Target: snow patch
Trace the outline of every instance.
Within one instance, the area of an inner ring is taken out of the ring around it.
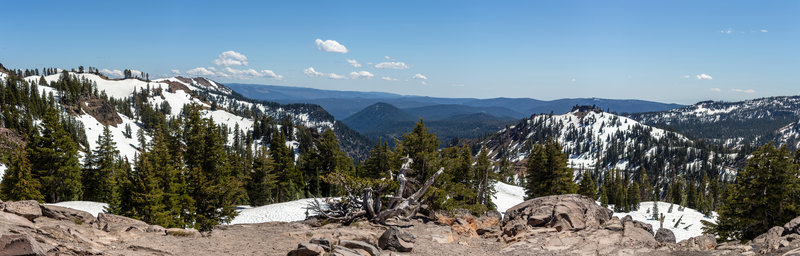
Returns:
[[[308,198],[288,202],[271,204],[257,207],[243,206],[238,207],[239,214],[230,222],[231,225],[236,224],[247,224],[271,222],[284,222],[301,221],[305,219],[307,211],[306,209],[314,200],[314,198]],[[314,211],[308,210],[308,215],[313,215]],[[325,198],[317,198],[320,202],[324,202]]]
[[[711,217],[705,216],[698,211],[687,207],[683,211],[679,211],[679,205],[674,205],[671,213],[667,212],[671,204],[664,202],[658,202],[659,213],[665,215],[664,228],[671,230],[674,234],[678,242],[694,237],[703,235],[702,230],[703,225],[700,220],[708,221],[716,224],[717,218],[717,214],[713,211]],[[638,210],[630,212],[614,213],[613,215],[621,219],[627,215],[629,215],[635,220],[643,222],[652,225],[654,232],[658,231],[660,224],[659,220],[652,219],[653,203],[652,201],[641,202]],[[682,221],[675,227],[679,218]]]
[[[492,202],[496,205],[497,211],[501,212],[504,215],[507,210],[514,206],[523,202],[525,197],[524,188],[521,187],[500,182],[496,182],[494,186],[496,193],[492,197]]]
[[[94,202],[90,201],[67,201],[51,204],[46,205],[52,205],[64,207],[68,208],[87,212],[91,214],[96,217],[97,217],[99,213],[104,213],[108,207],[107,203]]]

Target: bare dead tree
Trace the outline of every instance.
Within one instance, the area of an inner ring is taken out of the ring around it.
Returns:
[[[422,186],[408,197],[404,197],[407,188],[406,184],[408,181],[405,174],[410,171],[410,166],[414,161],[406,156],[405,162],[397,172],[396,179],[399,185],[394,195],[390,198],[386,209],[382,209],[381,199],[383,193],[388,187],[388,185],[381,185],[376,188],[370,186],[362,187],[360,193],[356,191],[347,184],[347,178],[342,174],[336,174],[329,176],[331,183],[335,183],[344,187],[346,194],[344,198],[337,200],[330,200],[324,205],[315,199],[308,208],[314,211],[320,216],[331,221],[350,223],[355,220],[364,218],[375,223],[385,224],[388,219],[395,218],[399,218],[403,220],[408,220],[414,217],[417,213],[422,204],[421,199],[429,188],[443,172],[445,168],[441,168],[426,180]]]

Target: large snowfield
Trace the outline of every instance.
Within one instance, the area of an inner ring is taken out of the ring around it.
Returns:
[[[228,224],[248,224],[272,222],[288,222],[305,220],[307,214],[314,213],[305,209],[314,199],[310,198],[298,200],[255,207],[245,206],[239,206],[237,210],[240,214]],[[712,217],[707,217],[694,209],[686,208],[680,211],[678,205],[674,205],[672,212],[668,212],[671,203],[658,202],[659,212],[665,216],[664,227],[673,231],[678,242],[693,237],[702,235],[702,225],[701,220],[716,222],[716,214]],[[493,201],[497,206],[497,210],[503,213],[510,208],[524,201],[524,191],[522,187],[502,183],[498,183],[494,186],[497,192],[493,197]],[[637,211],[618,213],[613,214],[620,219],[629,214],[635,220],[644,222],[652,225],[655,232],[659,227],[659,221],[651,219],[652,215],[653,201],[641,202],[640,207]],[[103,211],[108,205],[104,203],[81,201],[71,201],[52,204],[60,206],[85,211],[95,216]],[[316,199],[322,202],[326,199]],[[675,225],[680,218],[680,224]]]

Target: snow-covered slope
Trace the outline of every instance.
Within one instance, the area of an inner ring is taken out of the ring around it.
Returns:
[[[701,213],[691,208],[684,208],[681,212],[678,205],[673,206],[672,212],[668,212],[671,204],[664,202],[658,202],[659,213],[663,214],[665,218],[663,226],[673,232],[678,242],[693,237],[702,235],[702,229],[703,225],[700,220],[708,221],[716,224],[716,213],[710,214],[714,217],[705,216]],[[629,214],[635,220],[640,221],[652,225],[654,232],[658,230],[660,225],[660,221],[652,218],[652,213],[654,204],[651,200],[646,202],[641,202],[638,210],[626,213],[615,213],[613,214],[621,219]]]
[[[284,222],[301,221],[306,218],[306,214],[313,215],[315,212],[305,209],[316,199],[312,198],[298,200],[255,207],[245,206],[240,206],[238,210],[239,215],[232,220],[230,224],[246,224],[272,222]],[[325,198],[318,198],[319,202],[324,202]]]
[[[787,145],[796,149],[800,149],[800,120],[783,127],[777,131],[775,135],[775,139],[778,143]]]
[[[492,202],[496,205],[497,211],[501,212],[504,216],[506,210],[524,201],[525,194],[523,188],[519,186],[516,186],[500,182],[496,182],[494,186],[496,193],[492,197]]]
[[[0,164],[0,181],[1,181],[4,175],[6,170],[8,169],[4,164]]]
[[[712,151],[680,134],[649,126],[626,117],[602,112],[596,109],[580,109],[561,115],[535,115],[488,137],[482,143],[491,150],[490,156],[496,160],[507,159],[519,172],[523,170],[529,153],[535,143],[542,143],[549,139],[555,139],[563,146],[563,150],[568,156],[568,166],[578,171],[583,170],[605,170],[613,168],[635,171],[642,167],[648,170],[650,177],[661,177],[672,171],[679,173],[706,171],[719,173],[727,178],[732,178],[735,173],[732,169],[722,167],[731,156]],[[716,165],[711,165],[716,157]],[[663,183],[668,180],[659,180]]]
[[[635,113],[628,116],[643,123],[660,127],[668,127],[677,131],[689,134],[694,138],[711,140],[723,143],[728,146],[737,147],[744,143],[761,144],[771,141],[776,140],[774,133],[789,124],[800,120],[800,96],[781,96],[755,99],[737,102],[726,102],[706,101],[685,107],[661,112]],[[780,142],[780,137],[776,138]]]

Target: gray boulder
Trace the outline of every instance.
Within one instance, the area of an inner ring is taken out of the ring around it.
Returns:
[[[709,250],[713,250],[717,245],[715,237],[711,235],[703,235],[701,236],[693,237],[686,240],[680,242],[679,245],[690,250],[700,250],[704,251]]]
[[[611,219],[612,211],[596,204],[594,200],[586,196],[574,194],[557,195],[534,198],[519,204],[507,210],[503,221],[503,225],[502,229],[505,236],[515,236],[526,229],[517,225],[523,225],[536,228],[540,227],[555,228],[560,231],[568,230],[573,231],[588,229],[597,229],[603,226],[605,222]]]
[[[11,213],[21,216],[31,221],[41,216],[42,216],[42,211],[40,207],[38,202],[34,200],[26,200],[22,201],[5,202],[5,211]]]
[[[380,255],[380,250],[376,247],[371,244],[365,242],[359,241],[345,240],[341,240],[340,245],[344,247],[359,251],[360,250],[362,250],[371,256],[376,256]]]
[[[321,256],[325,254],[325,250],[320,245],[308,243],[300,243],[297,248],[291,251],[286,255],[289,256]]]
[[[379,247],[383,250],[391,250],[399,252],[409,252],[413,249],[416,238],[412,234],[402,230],[393,227],[390,229],[385,231],[381,236],[378,241]]]
[[[633,221],[624,222],[624,228],[622,242],[625,245],[632,245],[638,247],[643,246],[650,247],[654,247],[657,245],[657,241],[653,238],[653,233],[638,227]]]
[[[676,239],[674,233],[670,230],[665,228],[661,228],[656,232],[655,236],[655,240],[660,243],[676,243]]]

